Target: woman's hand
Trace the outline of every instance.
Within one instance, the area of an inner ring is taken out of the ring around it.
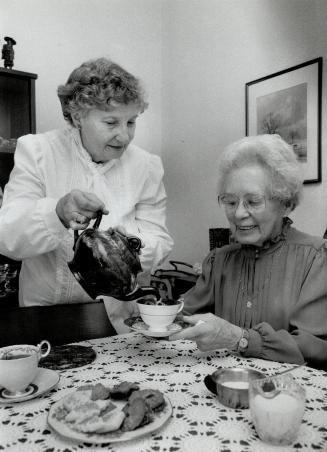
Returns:
[[[173,340],[186,339],[195,341],[198,347],[202,351],[208,351],[225,348],[232,349],[237,345],[242,335],[242,329],[213,314],[209,313],[207,314],[201,314],[189,316],[183,316],[183,321],[189,323],[190,327],[185,329],[180,332],[170,336],[168,340]]]
[[[59,200],[56,207],[56,212],[59,218],[66,228],[77,229],[86,229],[91,219],[96,218],[97,213],[100,209],[105,214],[109,213],[104,204],[96,195],[76,189],[75,189],[70,192],[61,198]]]

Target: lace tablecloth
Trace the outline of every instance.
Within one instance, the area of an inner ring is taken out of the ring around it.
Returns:
[[[204,376],[215,371],[219,367],[244,366],[264,371],[268,375],[290,366],[289,365],[254,359],[240,358],[223,351],[206,353],[198,351],[194,344],[188,341],[170,342],[162,339],[158,340],[145,337],[135,333],[89,341],[80,344],[92,345],[97,353],[97,358],[92,364],[74,369],[60,371],[60,380],[57,386],[46,395],[24,402],[0,406],[0,450],[8,451],[54,452],[93,451],[104,450],[114,452],[224,452],[235,451],[239,452],[302,451],[327,451],[327,373],[309,368],[297,369],[293,376],[306,388],[306,409],[300,431],[296,442],[288,448],[270,446],[260,441],[252,423],[249,409],[237,410],[226,408],[208,391],[203,382]],[[62,438],[47,425],[47,414],[51,404],[83,384],[100,382],[111,385],[124,380],[137,382],[143,387],[159,389],[167,395],[173,406],[173,414],[170,420],[157,432],[135,440],[112,444],[96,445],[75,442]]]

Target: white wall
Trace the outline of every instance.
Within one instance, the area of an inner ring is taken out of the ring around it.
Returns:
[[[203,259],[209,248],[208,228],[213,227],[223,227],[228,225],[218,208],[216,198],[216,163],[222,150],[225,145],[245,135],[245,83],[304,62],[319,56],[326,57],[326,24],[327,2],[322,0],[179,0],[169,2],[169,9],[164,9],[163,41],[164,51],[163,78],[167,95],[163,97],[164,112],[163,117],[163,157],[166,170],[167,188],[169,200],[168,223],[176,244],[171,257],[192,262]],[[323,170],[323,184],[305,185],[304,201],[293,214],[296,226],[301,229],[321,236],[327,225],[327,207],[326,196],[327,178],[325,149],[326,135],[324,128],[326,116],[326,95],[324,89],[323,100],[323,134],[322,138]]]
[[[150,108],[139,120],[135,142],[162,156],[166,171],[165,180],[168,197],[168,225],[175,240],[175,247],[171,257],[192,262],[202,260],[209,248],[208,228],[228,225],[218,209],[216,199],[216,166],[222,147],[245,135],[245,83],[320,56],[327,58],[327,0],[10,0],[0,0],[0,28],[4,36],[8,35],[17,39],[15,69],[37,73],[36,96],[37,130],[41,132],[62,125],[60,106],[55,93],[58,84],[65,82],[72,69],[88,58],[100,56],[109,56],[143,79],[149,92]],[[305,186],[305,197],[293,216],[297,227],[321,236],[327,225],[327,165],[325,153],[326,141],[326,90],[323,88],[322,145],[323,183]],[[323,77],[323,87],[327,82],[327,70]]]
[[[111,58],[142,79],[146,86],[150,101],[149,109],[139,119],[135,140],[135,143],[159,154],[161,153],[161,73],[161,2],[148,0],[0,0],[0,27],[2,36],[12,36],[16,40],[14,69],[38,74],[36,85],[36,113],[37,133],[62,126],[64,122],[56,92],[58,85],[65,82],[72,70],[87,59],[104,56]]]

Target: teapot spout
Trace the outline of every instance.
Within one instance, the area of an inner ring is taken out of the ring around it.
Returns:
[[[124,296],[121,300],[126,301],[130,301],[138,299],[147,296],[154,296],[156,300],[157,300],[161,299],[160,294],[157,288],[151,286],[147,286],[139,287],[137,285],[136,289],[129,293],[125,295]]]

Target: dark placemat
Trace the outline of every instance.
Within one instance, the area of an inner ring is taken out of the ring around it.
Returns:
[[[94,361],[96,357],[96,353],[91,346],[72,345],[65,345],[53,346],[50,351],[49,355],[43,358],[39,362],[39,367],[55,370],[63,370],[70,369],[83,366],[89,364]]]

